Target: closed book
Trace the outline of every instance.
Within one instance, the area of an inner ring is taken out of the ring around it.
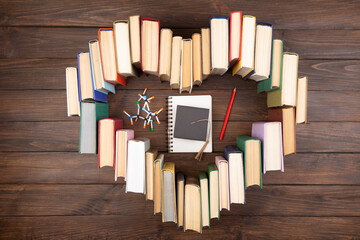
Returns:
[[[183,227],[184,225],[184,209],[185,191],[185,178],[183,173],[177,173],[177,215],[177,228]]]
[[[124,78],[137,76],[137,73],[134,68],[131,62],[130,38],[129,35],[129,21],[127,20],[118,20],[113,22],[113,26],[115,45],[116,56],[117,68],[117,73]]]
[[[244,171],[245,175],[244,179],[245,185],[245,189],[250,186],[254,185],[258,185],[262,189],[262,159],[261,142],[259,139],[248,136],[238,136],[236,140],[238,148],[243,152],[244,160]]]
[[[218,17],[210,19],[210,33],[211,55],[211,75],[222,75],[228,70],[229,64],[229,56],[228,58],[229,50],[229,21],[227,17]]]
[[[104,93],[107,94],[110,92],[114,94],[115,94],[115,86],[109,83],[104,80],[101,62],[100,52],[99,43],[97,39],[95,39],[89,41],[90,63],[91,61],[91,72],[94,85],[94,88],[99,91]]]
[[[307,123],[307,99],[308,79],[305,75],[304,77],[299,77],[298,79],[297,90],[297,94],[296,113],[296,122],[297,124],[302,123]]]
[[[77,69],[73,67],[67,67],[66,70],[66,85],[67,105],[67,113],[68,117],[73,116],[80,116],[80,108],[79,97],[78,82],[78,78]]]
[[[181,64],[182,44],[182,37],[178,36],[176,36],[172,38],[172,46],[171,65],[170,84],[171,89],[179,89],[180,87],[181,68]]]
[[[116,131],[123,128],[123,120],[118,118],[107,118],[99,120],[98,125],[98,168],[101,168],[105,166],[109,166],[115,169],[116,143]]]
[[[201,218],[201,202],[199,181],[198,178],[194,177],[187,177],[186,180],[185,191],[184,214],[184,231],[188,230],[192,230],[197,232],[202,233]]]
[[[176,193],[175,182],[175,164],[172,162],[165,162],[162,169],[162,222],[172,222],[177,223]]]
[[[140,24],[140,18],[139,14],[134,16],[130,16],[129,19],[130,42],[131,54],[131,61],[133,65],[137,68],[141,68],[141,46],[140,41],[141,43]]]
[[[296,106],[297,85],[298,73],[298,64],[299,58],[298,54],[294,53],[285,52],[283,55],[282,81],[281,89],[279,89],[272,91],[267,94],[267,104],[268,108],[274,107],[291,106]]]
[[[201,53],[201,34],[199,33],[194,33],[192,36],[192,51],[193,51],[192,55],[193,75],[193,85],[201,85],[202,81],[202,71],[201,66],[202,68]]]
[[[145,157],[146,163],[146,199],[149,200],[154,200],[154,162],[156,159],[158,154],[158,150],[154,148],[147,150]]]
[[[243,156],[243,152],[240,150],[235,146],[231,145],[228,145],[224,147],[224,157],[228,160],[229,170],[229,179],[230,199],[230,203],[245,204],[245,192],[244,175]]]
[[[80,120],[80,126],[79,149],[79,153],[89,153],[96,154],[98,149],[97,146],[98,136],[97,138],[98,130],[98,120],[109,117],[109,108],[107,103],[103,103],[92,101],[87,100],[80,103],[80,113],[81,111]]]
[[[273,42],[271,66],[271,73],[270,77],[262,81],[258,82],[257,87],[257,91],[258,93],[266,91],[267,92],[273,91],[279,89],[281,89],[282,83],[282,78],[283,56],[283,41],[279,39],[274,39]]]
[[[240,11],[235,11],[230,13],[230,33],[229,54],[229,58],[230,66],[234,66],[233,65],[241,60],[241,44],[242,24],[242,12]]]
[[[209,181],[206,173],[204,172],[199,172],[200,195],[201,205],[201,228],[208,227],[210,228],[210,211],[209,192]]]
[[[150,140],[147,138],[137,138],[128,141],[128,160],[126,178],[127,176],[126,183],[126,192],[141,193],[146,194],[146,183],[145,158],[146,151],[150,150]]]
[[[159,72],[159,49],[160,41],[159,37],[160,33],[160,23],[158,19],[145,18],[141,18],[141,66],[144,73],[153,75],[158,76]]]
[[[209,163],[207,167],[208,174],[209,180],[209,195],[210,215],[210,219],[211,219],[215,218],[220,219],[220,206],[219,185],[219,173],[218,169],[214,163]]]
[[[171,62],[172,42],[173,34],[172,30],[166,28],[162,28],[160,32],[160,49],[159,70],[159,76],[161,81],[170,81]]]
[[[283,156],[282,133],[282,129],[281,122],[256,122],[252,124],[252,137],[259,138],[262,142],[263,164],[263,171],[264,175],[267,171],[275,171],[280,170],[284,173],[284,160]]]
[[[116,141],[115,172],[115,180],[116,182],[118,177],[123,177],[126,182],[127,157],[128,141],[132,139],[134,139],[134,130],[130,129],[121,129],[116,131]]]
[[[164,154],[159,154],[154,162],[154,215],[162,212],[162,170],[164,162]]]
[[[228,162],[224,157],[220,156],[216,156],[215,159],[215,163],[219,171],[219,184],[220,206],[220,210],[225,209],[229,210],[230,212],[230,203],[229,184]]]
[[[295,108],[293,107],[288,107],[286,108],[280,108],[268,109],[268,121],[276,121],[281,122],[282,126],[282,136],[283,150],[284,156],[288,155],[289,154],[296,153],[296,131],[295,124],[296,126],[295,115]]]
[[[211,68],[210,65],[211,60],[210,49],[210,29],[208,28],[201,28],[201,42],[202,60],[202,78],[205,79],[210,75]]]
[[[98,35],[100,50],[100,55],[101,61],[104,80],[114,85],[118,84],[119,83],[122,85],[126,86],[126,80],[117,73],[117,67],[115,47],[114,33],[112,28],[100,28],[98,31]]]
[[[92,78],[92,74],[90,57],[90,53],[88,52],[82,52],[78,54],[78,67],[79,75],[80,89],[80,93],[81,101],[86,100],[93,100],[107,103],[107,95],[102,92],[95,90],[94,85],[94,79]]]
[[[244,80],[252,75],[254,69],[255,55],[255,45],[256,23],[256,17],[249,15],[244,15],[242,22],[241,47],[241,60],[234,65],[232,69],[232,75],[239,74]]]
[[[184,91],[191,93],[193,85],[193,76],[192,55],[192,39],[183,39],[182,42],[182,50],[181,65],[180,86],[180,94]]]

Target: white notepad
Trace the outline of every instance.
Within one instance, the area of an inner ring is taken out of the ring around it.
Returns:
[[[192,96],[169,96],[168,99],[168,151],[171,153],[182,152],[195,153],[199,152],[205,143],[205,141],[190,140],[186,139],[174,138],[174,132],[177,106],[180,105],[194,107],[205,108],[209,109],[209,122],[207,132],[209,132],[209,142],[204,151],[205,152],[212,152],[212,95],[194,95]]]

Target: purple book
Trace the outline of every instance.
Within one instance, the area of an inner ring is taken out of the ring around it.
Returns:
[[[282,133],[281,122],[257,122],[252,124],[252,137],[258,138],[262,141],[263,171],[264,175],[268,171],[273,171],[280,170],[284,173],[284,166],[282,138]]]

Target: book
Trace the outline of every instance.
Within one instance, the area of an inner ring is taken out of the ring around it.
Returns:
[[[117,73],[121,76],[125,78],[128,77],[133,77],[137,76],[137,73],[132,65],[131,60],[130,40],[129,33],[129,21],[127,20],[118,20],[113,22],[113,29],[114,33],[115,47],[117,67]]]
[[[307,123],[307,95],[308,83],[308,79],[305,75],[304,77],[300,77],[298,78],[297,91],[296,113],[296,123]]]
[[[208,28],[201,28],[201,42],[202,60],[202,79],[206,79],[210,74],[210,50],[210,29]]]
[[[220,210],[225,209],[229,210],[230,212],[230,203],[229,184],[228,162],[224,157],[220,156],[216,156],[215,159],[215,163],[219,171],[219,185],[220,205]]]
[[[242,25],[241,42],[241,60],[234,65],[232,69],[232,75],[238,74],[244,79],[248,78],[252,74],[254,69],[255,47],[255,43],[256,21],[256,17],[249,15],[244,15],[242,21],[243,27]]]
[[[89,52],[82,52],[78,54],[78,74],[80,86],[80,94],[79,94],[81,101],[86,100],[93,100],[107,103],[107,95],[94,89],[93,81],[91,73],[91,69],[90,56]]]
[[[183,39],[182,42],[182,47],[181,64],[180,85],[180,94],[184,91],[188,91],[190,94],[193,86],[193,78],[192,57],[192,39]]]
[[[146,182],[145,161],[145,154],[150,148],[150,140],[147,138],[137,138],[128,141],[128,158],[126,178],[126,192],[142,193],[146,195],[146,187],[145,180]]]
[[[80,110],[79,95],[78,82],[77,69],[74,67],[67,67],[66,70],[66,86],[67,106],[67,115],[68,117],[73,116],[80,116]]]
[[[162,169],[162,222],[172,222],[177,223],[176,193],[175,184],[175,164],[172,162],[165,162]]]
[[[267,95],[267,105],[270,109],[272,107],[291,106],[296,106],[297,81],[298,77],[298,64],[299,58],[298,54],[285,52],[283,55],[282,83],[281,89],[269,92]]]
[[[230,66],[234,66],[233,65],[241,60],[241,44],[242,24],[242,12],[240,11],[235,11],[230,13],[230,33],[229,54],[229,58]]]
[[[243,204],[245,204],[245,192],[244,175],[243,156],[243,152],[239,150],[236,146],[230,145],[228,145],[224,147],[224,157],[228,160],[229,172],[229,183],[230,199],[230,203]]]
[[[275,171],[280,170],[284,173],[284,166],[282,138],[282,129],[281,122],[256,122],[252,124],[252,132],[251,136],[260,139],[262,142],[263,167],[263,171],[264,175],[267,171]]]
[[[160,23],[158,19],[141,18],[141,66],[144,73],[153,75],[158,76],[159,70],[159,46],[160,40],[159,42]]]
[[[141,68],[141,50],[140,45],[141,47],[140,41],[141,37],[140,36],[140,18],[139,14],[134,16],[130,16],[129,19],[129,24],[130,40],[131,58],[131,62],[135,67],[140,68]]]
[[[176,36],[172,38],[172,49],[171,62],[171,66],[170,85],[171,89],[179,89],[180,87],[181,66],[182,44],[182,37],[178,36]]]
[[[117,73],[117,64],[116,59],[115,46],[114,33],[112,28],[100,28],[98,31],[98,37],[100,49],[100,55],[101,61],[104,80],[114,85],[118,84],[119,83],[122,85],[126,86],[126,80]]]
[[[123,177],[126,182],[126,173],[128,157],[127,154],[128,145],[128,141],[134,139],[134,130],[130,129],[121,129],[116,131],[116,141],[115,162],[115,180],[116,182],[118,177]]]
[[[158,154],[158,150],[153,148],[147,151],[145,156],[146,164],[146,199],[149,200],[154,200],[154,162],[156,159]]]
[[[282,126],[282,134],[283,152],[284,156],[294,153],[296,153],[296,136],[295,123],[296,125],[295,116],[295,109],[292,107],[288,107],[286,108],[282,108],[268,109],[268,121],[277,121],[281,122]]]
[[[257,91],[258,93],[266,91],[267,92],[273,91],[279,89],[281,89],[282,82],[282,78],[283,56],[283,41],[279,39],[274,39],[273,42],[271,66],[271,73],[270,77],[260,82],[258,82],[257,87]]]
[[[194,33],[192,36],[192,51],[193,51],[192,55],[192,59],[193,79],[193,85],[201,85],[202,81],[202,71],[201,67],[202,63],[201,58],[202,57],[201,52],[201,34],[199,33]]]
[[[184,209],[185,191],[185,181],[184,174],[182,173],[178,173],[177,176],[177,227],[179,228],[184,226]]]
[[[212,152],[212,97],[209,95],[195,95],[191,96],[168,96],[168,128],[169,152],[199,152],[205,143],[204,136],[199,134],[203,133],[202,129],[206,126],[206,138],[209,142],[205,148],[204,152]],[[179,105],[191,108],[180,108],[184,110],[181,115],[178,116],[177,111]],[[188,129],[183,129],[190,126],[192,130],[196,129],[196,134],[191,133]],[[208,118],[204,118],[204,110],[209,109]],[[175,136],[175,131],[177,127],[179,129],[178,134],[181,134]],[[190,112],[197,115],[188,115]],[[190,124],[195,121],[197,123]],[[177,121],[178,117],[181,120]],[[185,132],[181,133],[182,129]]]
[[[211,219],[215,218],[220,219],[220,210],[219,181],[219,172],[215,164],[213,163],[209,163],[207,167],[208,174],[209,180],[209,195],[210,215],[210,219]]]
[[[106,94],[110,92],[114,94],[115,94],[115,86],[109,83],[104,80],[101,62],[100,53],[99,43],[97,39],[95,39],[89,41],[90,60],[91,64],[91,72],[93,81],[94,85],[93,83],[95,89]]]
[[[158,213],[162,212],[162,170],[164,162],[164,154],[159,154],[154,162],[154,215]]]
[[[200,188],[198,179],[194,177],[187,177],[186,181],[185,190],[184,213],[184,231],[188,230],[192,230],[197,232],[202,233],[201,218],[201,211]]]
[[[215,75],[222,75],[228,70],[229,64],[229,60],[228,56],[229,52],[229,25],[227,16],[222,18],[221,17],[217,18],[210,18],[210,33],[211,37],[210,41],[211,47],[211,70],[210,74]]]
[[[250,186],[254,185],[258,185],[262,189],[262,161],[261,142],[259,139],[248,136],[238,136],[236,140],[238,148],[243,152],[244,160],[245,178],[244,176],[245,185],[245,189]]]
[[[173,33],[171,29],[166,28],[162,28],[160,32],[160,51],[159,68],[159,72],[160,80],[163,81],[170,81],[171,62],[172,44]]]
[[[98,120],[109,117],[109,108],[107,103],[103,103],[92,101],[87,100],[80,103],[80,126],[79,149],[79,153],[88,153],[97,154],[97,146],[98,136],[97,138],[98,130]]]
[[[248,79],[254,80],[258,82],[269,78],[271,73],[272,39],[273,31],[273,27],[271,24],[263,23],[258,23],[256,27],[255,53],[255,58],[254,73]]]
[[[123,128],[123,120],[118,118],[107,118],[99,120],[98,125],[98,168],[101,168],[105,166],[109,166],[115,168],[116,145],[116,131]]]
[[[210,214],[209,195],[209,183],[207,175],[205,172],[199,172],[200,195],[201,205],[201,228],[208,227],[210,228]]]

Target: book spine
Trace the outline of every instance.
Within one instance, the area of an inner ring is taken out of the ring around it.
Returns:
[[[168,98],[168,152],[173,152],[173,146],[174,128],[173,109],[173,101],[171,96],[169,97]]]

